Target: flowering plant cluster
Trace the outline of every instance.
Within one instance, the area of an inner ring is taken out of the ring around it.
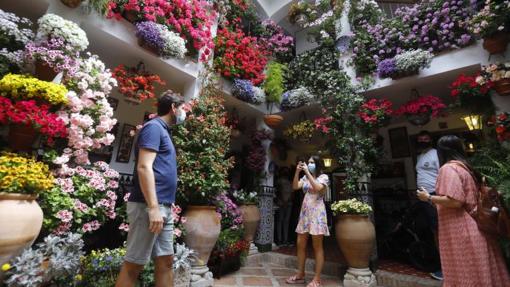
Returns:
[[[371,206],[358,200],[354,198],[352,199],[344,200],[340,200],[333,203],[331,207],[332,210],[335,215],[340,214],[347,214],[366,215],[371,214],[372,210]]]
[[[182,38],[176,33],[172,31],[168,30],[166,26],[153,22],[149,21],[145,21],[136,23],[136,36],[143,41],[144,45],[147,45],[151,48],[156,50],[161,56],[169,57],[184,58],[187,51],[186,48],[186,41]]]
[[[266,96],[266,101],[269,103],[273,103],[280,104],[282,95],[285,89],[284,84],[284,75],[287,69],[287,65],[276,62],[272,62],[267,65],[266,72],[267,76],[265,80],[263,85]]]
[[[13,52],[11,51],[21,50],[27,43],[31,42],[34,37],[34,34],[30,28],[33,23],[28,19],[23,17],[19,17],[12,13],[6,12],[0,9],[0,46],[7,51]]]
[[[68,147],[73,150],[72,155],[76,163],[81,164],[89,164],[88,151],[110,145],[114,139],[114,135],[109,133],[115,125],[117,121],[113,117],[113,110],[108,102],[107,97],[115,85],[116,87],[116,81],[103,62],[95,55],[88,54],[88,57],[81,60],[79,70],[70,78],[65,78],[65,85],[71,90],[67,95],[69,103],[65,108],[57,112],[59,116],[66,124],[68,131]]]
[[[80,285],[89,286],[114,286],[118,274],[122,265],[126,251],[125,247],[113,249],[93,250],[86,256],[81,258],[81,265],[82,267],[80,275],[81,279]]]
[[[41,17],[38,21],[38,27],[37,40],[48,40],[52,38],[60,38],[67,44],[72,47],[72,51],[77,52],[83,51],[87,48],[89,44],[88,39],[85,32],[75,23],[71,21],[65,19],[59,16],[54,14],[48,13]]]
[[[245,189],[241,189],[239,190],[234,190],[232,194],[237,203],[242,204],[240,205],[247,204],[256,204],[258,201],[257,196],[257,192],[254,191],[250,192],[243,190]]]
[[[419,97],[416,99],[410,101],[400,107],[395,111],[395,115],[406,115],[429,114],[433,117],[438,117],[442,115],[442,113],[446,108],[446,106],[441,99],[435,96],[429,95],[427,96]]]
[[[141,101],[156,97],[154,90],[156,84],[163,85],[167,84],[157,75],[146,71],[142,62],[135,67],[127,67],[122,64],[116,67],[113,72],[113,77],[117,80],[120,93],[127,97]]]
[[[261,45],[256,37],[246,36],[244,32],[239,29],[231,30],[228,28],[223,28],[219,30],[215,39],[215,53],[214,66],[217,72],[228,78],[239,78],[249,80],[255,85],[262,83],[265,77],[263,72],[266,65],[268,52],[262,44]]]
[[[217,196],[215,201],[216,209],[217,214],[221,217],[221,225],[222,229],[243,229],[243,219],[241,211],[237,204],[233,202],[229,196],[225,193],[222,193]]]
[[[54,184],[52,176],[47,165],[41,162],[38,162],[31,158],[23,157],[13,153],[2,153],[0,156],[0,192],[14,193],[31,194],[37,195],[46,191],[52,188]]]
[[[315,124],[313,121],[309,120],[305,120],[303,121],[298,123],[291,126],[284,130],[284,136],[293,138],[294,139],[300,139],[307,140],[311,139],[315,130]]]
[[[281,27],[271,19],[265,19],[261,24],[264,29],[263,33],[259,38],[266,47],[267,50],[271,52],[273,57],[279,60],[285,61],[292,57],[293,50],[294,44],[294,38],[285,34],[283,28]]]
[[[260,104],[264,102],[266,97],[263,90],[258,87],[254,87],[251,81],[247,80],[238,79],[234,79],[231,91],[232,91],[232,95],[241,100],[249,103],[256,104]]]
[[[60,84],[56,84],[51,82],[42,81],[26,75],[13,74],[9,74],[0,79],[0,92],[5,96],[7,96],[14,100],[24,100],[33,99],[37,101],[48,103],[54,106],[65,104],[69,101],[66,96],[67,91],[66,87]]]
[[[510,79],[510,62],[504,62],[506,63],[489,64],[491,65],[483,66],[480,75],[476,77],[476,82],[480,85],[485,85],[491,82],[496,82],[503,79]]]
[[[61,38],[50,38],[49,40],[38,42],[31,42],[27,44],[24,52],[26,59],[32,62],[38,61],[52,68],[56,73],[65,72],[67,76],[73,76],[79,67],[78,52],[71,54],[67,51],[71,49],[70,45],[65,43]]]
[[[227,26],[236,19],[240,19],[246,12],[248,10],[253,6],[250,0],[213,0],[214,8],[218,13],[218,24],[221,26]]]
[[[176,32],[186,41],[188,45],[187,50],[194,53],[204,48],[201,60],[205,62],[210,54],[210,50],[214,45],[212,39],[211,28],[214,22],[216,15],[209,2],[204,0],[176,0],[171,2],[158,0],[112,0],[109,4],[108,13],[107,17],[119,19],[122,13],[134,13],[136,16],[136,22],[141,21],[149,21],[158,23],[167,26],[169,30]]]
[[[286,111],[292,109],[311,104],[316,100],[314,95],[305,87],[299,87],[299,88],[287,91],[282,95],[282,100],[280,106],[281,109]]]
[[[39,105],[33,100],[12,102],[7,98],[0,96],[0,124],[5,125],[10,124],[31,126],[37,130],[38,132],[47,137],[48,144],[53,144],[55,138],[64,138],[67,136],[67,132],[65,124],[56,114],[49,111],[50,107],[44,104]]]
[[[329,134],[330,130],[330,128],[329,126],[333,118],[329,116],[327,117],[320,117],[315,119],[314,122],[316,130],[320,131],[321,133],[326,135]]]
[[[393,113],[392,106],[392,102],[385,99],[371,99],[364,102],[357,114],[365,124],[366,123],[369,127],[378,127],[383,125],[389,120]]]
[[[450,95],[456,100],[457,104],[463,107],[480,110],[479,109],[485,106],[490,106],[491,104],[489,93],[493,85],[494,84],[490,81],[481,85],[476,82],[477,76],[467,76],[461,73],[457,78],[450,86],[451,91]]]
[[[251,144],[250,149],[248,155],[246,159],[246,164],[247,168],[254,172],[254,173],[259,174],[263,172],[265,167],[266,159],[266,152],[263,145],[262,146],[262,141],[266,140],[271,139],[271,133],[267,130],[258,130],[251,136]]]
[[[498,114],[496,118],[497,122],[496,125],[496,131],[497,137],[500,142],[507,141],[505,142],[510,142],[510,113],[508,112],[504,112],[499,114]]]
[[[211,204],[220,192],[228,189],[227,173],[233,164],[231,159],[225,157],[230,141],[230,130],[226,123],[227,117],[220,91],[212,82],[208,82],[202,87],[200,97],[187,105],[188,112],[186,121],[173,129],[173,139],[177,152],[178,171],[179,175],[178,195],[190,204]]]
[[[353,62],[359,74],[368,74],[374,71],[381,60],[390,59],[406,50],[421,49],[430,52],[436,52],[467,46],[473,41],[472,37],[467,30],[465,19],[469,16],[470,6],[467,0],[427,0],[410,7],[403,7],[396,11],[396,17],[391,19],[384,18],[377,8],[377,3],[365,3],[366,1],[353,1],[353,10],[350,17],[357,27],[353,41]]]
[[[506,0],[502,1],[494,0],[486,0],[483,8],[469,20],[468,25],[471,32],[481,37],[489,37],[494,35],[498,33],[505,33],[510,31],[510,1]]]
[[[102,224],[108,220],[112,220],[116,218],[115,206],[117,198],[116,191],[119,185],[118,183],[119,173],[109,167],[107,163],[103,162],[96,162],[94,166],[85,168],[79,166],[75,168],[71,168],[65,164],[56,171],[55,188],[48,191],[41,195],[42,196],[41,207],[44,211],[45,217],[43,221],[43,228],[50,232],[57,234],[62,234],[70,231],[78,233],[85,233],[92,232],[100,228]]]
[[[405,51],[397,55],[393,58],[384,60],[379,62],[377,71],[380,78],[385,78],[390,77],[394,78],[412,74],[416,74],[420,72],[418,71],[423,68],[429,67],[433,56],[430,52],[419,49],[413,50]]]

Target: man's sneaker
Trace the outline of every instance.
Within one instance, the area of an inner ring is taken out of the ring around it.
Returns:
[[[430,276],[435,279],[441,281],[443,280],[443,274],[441,270],[439,271],[435,271],[437,272],[430,273]]]

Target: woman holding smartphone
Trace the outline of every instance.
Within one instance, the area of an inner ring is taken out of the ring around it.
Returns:
[[[320,277],[324,263],[323,237],[329,235],[324,197],[329,181],[327,174],[322,174],[322,162],[319,156],[311,156],[307,163],[300,161],[297,166],[293,181],[293,190],[303,189],[305,196],[302,205],[298,224],[296,230],[297,234],[297,243],[298,273],[285,280],[289,284],[303,284],[305,281],[305,271],[306,251],[309,235],[311,235],[315,259],[315,274],[312,281],[306,286],[311,287],[322,287]],[[304,176],[299,178],[300,172],[304,172]]]

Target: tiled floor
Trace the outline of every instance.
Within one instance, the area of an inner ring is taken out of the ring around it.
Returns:
[[[285,280],[296,272],[296,269],[288,268],[283,266],[266,263],[249,263],[236,272],[225,276],[220,279],[216,279],[214,286],[218,287],[235,286],[306,286],[305,284],[295,285],[289,285],[285,283]],[[322,281],[323,286],[342,286],[339,278],[328,276],[323,276]],[[306,274],[307,283],[310,282],[313,276],[312,274]]]
[[[384,270],[390,272],[408,275],[411,275],[416,276],[422,278],[431,278],[429,274],[429,273],[418,270],[409,265],[401,263],[396,261],[390,260],[380,260],[379,263],[379,269]]]

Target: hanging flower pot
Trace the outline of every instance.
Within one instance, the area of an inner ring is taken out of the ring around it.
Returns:
[[[295,21],[296,24],[300,26],[304,26],[308,21],[308,17],[304,14],[299,14],[301,15],[296,16]]]
[[[279,115],[272,114],[270,115],[265,115],[264,117],[264,121],[266,124],[268,126],[273,129],[274,129],[279,126],[282,121],[283,121],[283,117]]]
[[[82,0],[61,0],[62,3],[68,7],[72,8],[76,8],[81,5]]]
[[[500,54],[505,52],[508,44],[509,43],[509,39],[508,34],[507,34],[503,32],[502,33],[498,33],[493,35],[494,36],[487,37],[483,39],[483,48],[489,52],[491,54]]]
[[[38,79],[46,81],[51,81],[56,77],[58,73],[51,67],[47,64],[39,60],[35,62],[35,75]]]
[[[510,94],[510,78],[504,78],[494,82],[494,90],[501,96],[509,96]]]
[[[34,143],[38,135],[37,131],[30,125],[16,124],[10,124],[9,127],[9,133],[8,135],[10,148],[16,151],[31,151],[33,143]]]
[[[431,118],[431,117],[430,113],[423,113],[419,114],[406,115],[408,121],[412,124],[416,126],[423,126],[429,122]]]

